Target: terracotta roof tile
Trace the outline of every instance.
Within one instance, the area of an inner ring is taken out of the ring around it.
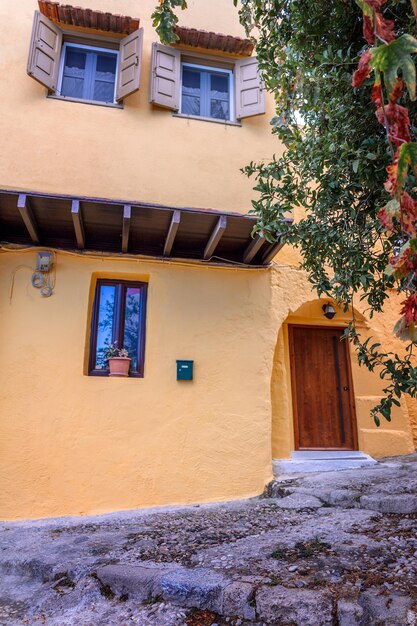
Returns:
[[[179,38],[178,44],[226,52],[232,54],[243,56],[249,56],[253,53],[254,46],[251,40],[226,35],[193,28],[183,27],[176,26],[175,31]]]
[[[60,3],[49,0],[38,0],[39,8],[42,14],[62,26],[78,27],[108,32],[118,34],[130,34],[139,28],[140,19],[112,13],[78,7],[74,7],[70,5],[61,5]]]

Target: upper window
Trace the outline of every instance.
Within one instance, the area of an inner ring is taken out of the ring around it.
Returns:
[[[152,51],[151,102],[159,106],[178,112],[182,115],[203,119],[223,121],[233,121],[265,113],[264,88],[256,57],[247,57],[239,60],[217,58],[182,52],[178,49],[154,43]]]
[[[115,103],[115,95],[118,55],[117,51],[113,51],[85,46],[77,46],[65,43],[63,49],[61,60],[60,75],[58,82],[58,94],[65,97],[109,103]]]
[[[187,115],[198,116],[223,120],[234,120],[233,103],[233,74],[231,70],[225,70],[206,67],[187,63],[182,63],[181,91],[181,103],[180,110],[182,114]]]
[[[109,372],[105,354],[110,344],[115,344],[119,348],[125,348],[128,352],[131,359],[130,370],[130,376],[143,377],[145,341],[147,284],[139,282],[103,280],[97,281],[91,321],[89,375],[107,376]]]
[[[64,42],[68,35],[54,22],[36,10],[34,18],[27,68],[28,74],[45,86],[49,93],[61,98],[105,104],[115,104],[138,90],[140,85],[141,64],[143,41],[143,28],[134,31],[115,44],[113,40],[97,41],[97,45],[84,45],[84,42]],[[71,33],[72,41],[75,35]]]

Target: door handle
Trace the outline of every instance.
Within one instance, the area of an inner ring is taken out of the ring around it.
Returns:
[[[345,391],[349,391],[349,387],[348,386],[344,386],[343,389]]]

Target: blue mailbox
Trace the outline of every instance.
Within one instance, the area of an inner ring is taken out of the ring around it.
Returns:
[[[193,380],[193,365],[194,361],[190,360],[177,360],[177,380]]]

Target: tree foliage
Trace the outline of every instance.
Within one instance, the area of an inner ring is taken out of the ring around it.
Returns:
[[[404,293],[405,299],[395,331],[406,342],[401,355],[383,352],[378,344],[362,342],[353,319],[346,334],[355,344],[360,364],[377,371],[386,382],[385,397],[372,413],[378,425],[380,415],[390,420],[391,410],[403,393],[417,396],[417,368],[413,364],[413,351],[417,338],[417,242],[416,235],[417,203],[413,198],[417,167],[416,127],[409,121],[415,119],[415,58],[417,42],[409,33],[415,30],[415,0],[313,0],[240,0],[239,17],[248,35],[253,37],[266,88],[275,96],[276,113],[271,122],[272,131],[286,150],[267,162],[249,164],[243,171],[254,180],[257,197],[253,202],[253,210],[259,217],[256,230],[272,242],[281,239],[299,248],[303,259],[302,265],[319,296],[327,296],[349,307],[361,299],[370,316],[383,310],[385,302],[394,288]],[[175,41],[175,33],[159,20],[157,29],[163,42]],[[171,14],[173,8],[187,4],[178,0],[162,0],[157,10]],[[302,217],[291,224],[287,220],[298,206],[303,209]]]

